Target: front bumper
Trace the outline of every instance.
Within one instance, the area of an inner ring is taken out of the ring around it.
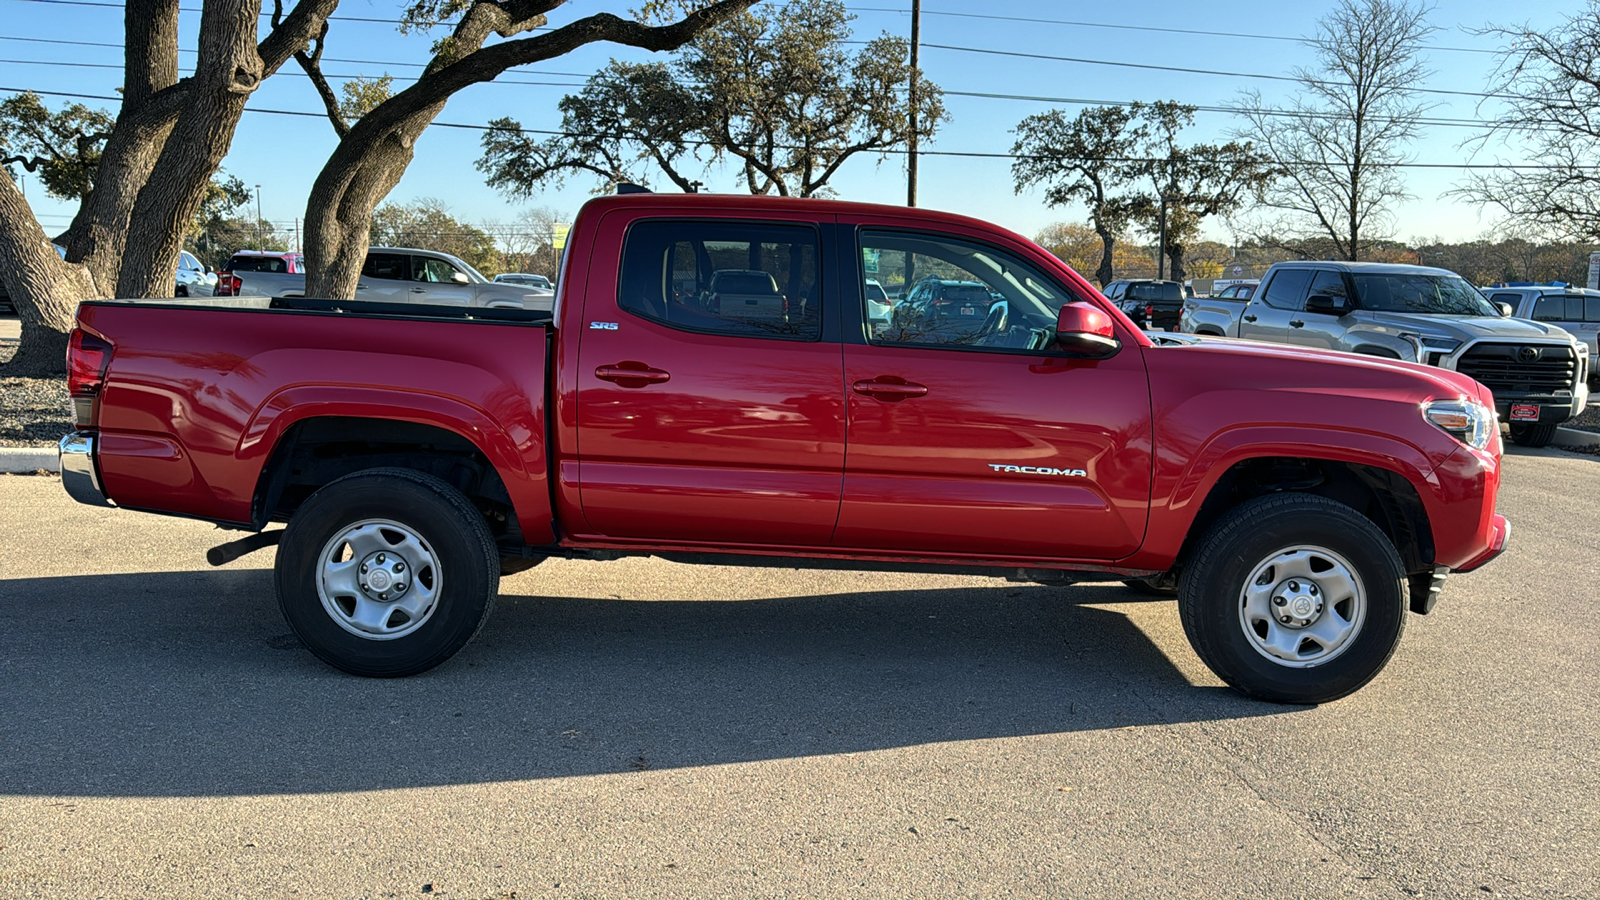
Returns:
[[[1496,513],[1493,517],[1490,537],[1487,548],[1483,553],[1457,568],[1455,572],[1469,572],[1482,566],[1494,559],[1503,552],[1509,541],[1511,533],[1511,523],[1502,515]]]
[[[64,436],[58,446],[63,487],[74,500],[84,504],[109,507],[113,505],[102,491],[97,467],[95,435],[73,432]]]

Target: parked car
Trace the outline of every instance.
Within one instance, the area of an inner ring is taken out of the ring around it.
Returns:
[[[357,286],[355,300],[471,307],[507,307],[550,310],[554,295],[517,284],[492,282],[460,258],[442,252],[409,248],[370,247]],[[219,273],[215,296],[296,297],[305,295],[304,274],[291,274],[260,255],[241,256],[236,254],[228,270]],[[233,269],[233,263],[240,260],[257,268]]]
[[[1105,287],[1105,295],[1133,320],[1145,328],[1163,331],[1176,331],[1186,295],[1183,285],[1175,281],[1147,279],[1113,281]]]
[[[1512,440],[1535,448],[1550,443],[1559,423],[1582,413],[1588,398],[1587,375],[1591,360],[1589,347],[1558,327],[1507,317],[1474,287],[1449,270],[1408,265],[1349,262],[1286,262],[1270,267],[1260,288],[1246,304],[1191,300],[1180,328],[1189,333],[1248,338],[1313,348],[1340,350],[1443,367],[1469,375],[1493,391],[1497,414],[1510,423]]]
[[[193,255],[186,251],[180,251],[179,262],[176,272],[175,297],[212,297],[217,280],[216,274],[212,272]]]
[[[984,283],[974,280],[927,277],[916,282],[907,297],[893,304],[891,312],[891,330],[900,335],[916,334],[927,340],[945,343],[970,343],[994,331],[994,321],[988,318],[1005,304],[1003,300],[997,300]]]
[[[868,324],[875,334],[888,326],[891,320],[893,303],[880,283],[874,279],[865,279],[863,285],[867,308]]]
[[[1589,384],[1592,392],[1600,389],[1600,325],[1600,291],[1572,286],[1563,283],[1535,284],[1510,283],[1483,289],[1492,303],[1509,305],[1513,316],[1559,327],[1588,345],[1590,353]]]
[[[549,279],[542,275],[525,273],[501,273],[494,276],[492,280],[496,283],[505,283],[514,284],[537,288],[553,293],[553,286]]]
[[[15,314],[16,309],[7,289],[4,284],[3,280],[0,280],[0,312]],[[63,260],[66,254],[66,249],[57,243],[52,245]]]
[[[955,572],[1033,581],[1147,579],[1176,589],[1180,619],[1200,658],[1227,683],[1253,697],[1305,704],[1357,691],[1392,658],[1409,611],[1430,612],[1446,575],[1474,570],[1502,552],[1510,527],[1495,508],[1502,450],[1487,389],[1459,373],[1332,353],[1143,333],[1085,280],[1033,242],[982,221],[915,208],[756,196],[630,194],[587,202],[571,227],[560,317],[517,309],[458,309],[286,298],[263,310],[97,300],[80,305],[67,359],[77,427],[60,445],[64,488],[76,499],[208,520],[254,533],[211,550],[215,565],[274,543],[277,600],[294,633],[324,662],[361,676],[405,676],[442,664],[478,632],[496,596],[499,575],[551,558],[597,560],[648,554],[679,562]],[[916,287],[924,314],[942,305],[991,325],[967,344],[900,328],[871,335],[864,258],[899,255],[943,276]],[[773,287],[793,303],[786,333],[752,322],[730,297],[770,298]],[[722,292],[720,311],[698,300]]]

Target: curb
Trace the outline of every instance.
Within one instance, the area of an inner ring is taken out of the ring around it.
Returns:
[[[53,446],[41,448],[0,448],[0,474],[32,474],[42,469],[54,473],[59,473],[60,467],[58,452]]]
[[[1600,433],[1565,427],[1558,427],[1551,443],[1557,446],[1574,447],[1593,447],[1600,446]]]

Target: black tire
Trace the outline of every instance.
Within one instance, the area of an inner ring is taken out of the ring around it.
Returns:
[[[277,554],[275,585],[280,607],[291,628],[313,654],[336,669],[367,677],[401,677],[426,671],[448,660],[472,639],[486,621],[498,592],[500,562],[496,545],[481,514],[464,495],[440,479],[410,469],[380,468],[347,475],[317,490],[290,519]],[[329,587],[337,561],[324,568],[324,554],[348,554],[352,566],[360,564],[351,535],[358,535],[362,546],[379,552],[372,558],[398,571],[386,573],[382,582],[395,592],[392,609],[370,597],[377,587],[376,575],[345,575],[358,580],[362,596]],[[373,633],[360,633],[359,611],[379,610],[383,619],[365,623]],[[404,591],[407,603],[426,604],[413,619],[399,601]],[[408,571],[401,568],[406,559],[415,560]]]
[[[1182,625],[1199,658],[1221,679],[1245,696],[1273,702],[1313,704],[1339,699],[1362,687],[1381,671],[1394,652],[1402,635],[1407,604],[1403,565],[1393,544],[1371,521],[1348,506],[1315,495],[1285,493],[1256,498],[1226,512],[1200,539],[1182,576],[1178,604]],[[1260,616],[1261,609],[1277,617],[1298,607],[1312,619],[1284,626]],[[1318,643],[1321,627],[1337,629],[1342,621],[1352,625],[1336,643]],[[1343,566],[1356,590],[1346,595],[1339,590],[1336,577]],[[1289,645],[1278,650],[1293,655],[1292,659],[1275,658],[1268,646],[1276,636]],[[1295,566],[1306,566],[1315,577],[1292,575]],[[1337,595],[1346,598],[1331,602],[1326,613],[1320,598]],[[1260,605],[1251,605],[1246,593],[1251,587]],[[1291,598],[1286,607],[1276,605],[1287,593]],[[1318,560],[1329,570],[1317,570]]]
[[[1519,445],[1536,448],[1545,447],[1552,441],[1556,434],[1557,424],[1553,423],[1510,423],[1510,436],[1513,442]]]
[[[183,285],[178,285],[175,290],[175,297],[180,298],[186,298],[189,296],[187,286]]]
[[[1178,595],[1178,589],[1175,583],[1170,587],[1165,587],[1158,583],[1156,578],[1148,579],[1125,579],[1123,583],[1135,592],[1149,597],[1171,598]]]

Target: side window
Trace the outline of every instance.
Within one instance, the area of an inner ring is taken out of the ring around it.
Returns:
[[[362,270],[362,276],[372,278],[391,280],[405,280],[407,276],[408,258],[404,255],[384,253],[369,253]]]
[[[818,235],[814,228],[785,224],[648,220],[633,224],[625,240],[618,301],[622,309],[678,329],[745,336],[810,340],[820,340],[821,273]]]
[[[885,313],[865,291],[857,301],[862,304],[867,339],[875,344],[938,346],[954,349],[1045,350],[1051,346],[1059,307],[1073,298],[1066,289],[1032,265],[991,247],[943,235],[864,230],[859,237],[863,287],[868,266],[875,266],[878,277],[918,285],[910,298],[893,303]]]
[[[1538,321],[1554,322],[1561,321],[1565,311],[1565,302],[1562,296],[1556,295],[1554,296],[1542,296],[1538,298],[1535,304],[1532,318]]]
[[[1600,323],[1600,297],[1594,296],[1585,296],[1585,314],[1582,320],[1589,323]],[[1592,361],[1591,366],[1596,365]]]
[[[1566,295],[1565,300],[1565,312],[1563,321],[1578,322],[1583,320],[1584,297],[1580,295]]]
[[[1281,269],[1266,286],[1262,299],[1266,304],[1281,309],[1295,311],[1302,309],[1307,287],[1311,279],[1313,270],[1305,269]]]
[[[452,283],[453,277],[457,270],[448,261],[421,256],[410,257],[412,264],[411,280],[415,281],[442,284]]]
[[[1336,271],[1318,271],[1312,281],[1307,295],[1323,295],[1348,301],[1348,295],[1346,285],[1342,275]]]

